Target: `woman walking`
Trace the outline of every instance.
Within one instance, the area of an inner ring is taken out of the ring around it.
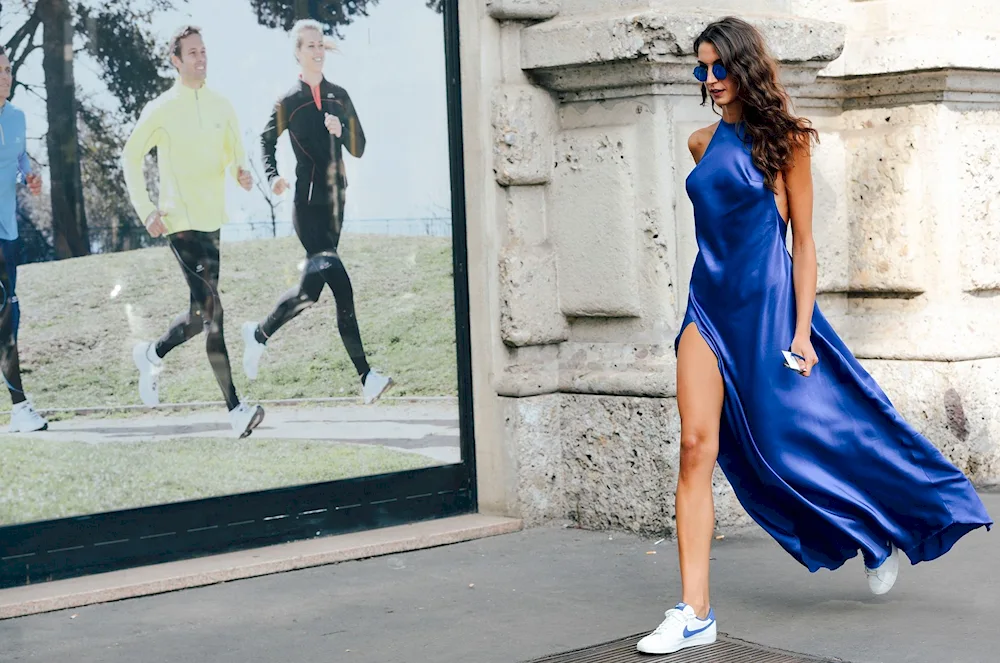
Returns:
[[[774,61],[758,31],[743,20],[727,17],[708,26],[694,42],[703,97],[721,109],[722,121],[693,133],[688,144],[696,165],[686,183],[693,204],[699,250],[693,269],[686,313],[677,340],[677,399],[681,421],[681,457],[676,499],[676,517],[683,595],[658,628],[637,644],[640,652],[662,654],[716,641],[716,622],[709,598],[709,554],[715,522],[711,477],[717,459],[745,510],[792,556],[811,571],[837,568],[861,551],[871,592],[887,593],[897,577],[899,549],[914,563],[935,559],[947,552],[964,533],[993,523],[968,479],[900,416],[881,389],[856,360],[815,305],[817,270],[812,228],[811,142],[817,136],[807,120],[793,116]],[[794,246],[789,256],[784,238],[790,222]]]

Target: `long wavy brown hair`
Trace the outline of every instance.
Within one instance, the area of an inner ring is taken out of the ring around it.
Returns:
[[[742,103],[743,116],[741,122],[744,126],[754,165],[764,174],[767,187],[773,191],[779,174],[788,166],[796,147],[808,148],[813,140],[818,141],[818,134],[807,119],[793,116],[789,110],[789,96],[778,78],[778,64],[770,53],[760,32],[746,21],[733,17],[727,17],[709,24],[694,41],[695,54],[702,43],[710,43],[715,49],[722,63],[737,86],[737,97]],[[702,105],[706,103],[708,96],[706,83],[701,85]]]

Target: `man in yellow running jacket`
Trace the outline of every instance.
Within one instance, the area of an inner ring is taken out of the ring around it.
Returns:
[[[204,330],[208,357],[230,413],[230,422],[235,436],[248,437],[264,418],[262,407],[241,402],[235,391],[223,331],[223,307],[218,294],[220,229],[228,220],[225,207],[225,179],[231,176],[248,192],[252,184],[234,110],[229,101],[206,86],[207,54],[199,28],[185,25],[174,34],[170,46],[170,58],[180,77],[173,87],[149,103],[143,110],[122,152],[123,171],[132,205],[152,236],[166,235],[190,289],[190,308],[175,319],[166,333],[157,342],[140,342],[133,347],[133,358],[139,371],[139,392],[144,405],[158,405],[158,379],[166,353]],[[150,198],[143,173],[144,158],[155,147],[159,176],[159,195],[155,204]]]

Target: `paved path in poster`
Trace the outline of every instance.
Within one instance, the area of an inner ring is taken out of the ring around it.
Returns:
[[[254,432],[254,436],[275,439],[298,439],[378,445],[419,453],[444,463],[460,462],[458,410],[454,402],[427,401],[394,404],[291,407],[287,406],[265,405],[266,415],[263,424]],[[188,413],[150,412],[122,418],[81,417],[52,422],[48,431],[38,434],[50,439],[94,443],[138,441],[147,442],[188,437],[231,438],[229,422],[224,409],[207,408]]]

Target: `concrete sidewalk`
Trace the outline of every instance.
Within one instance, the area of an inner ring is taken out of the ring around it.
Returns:
[[[504,663],[522,661],[651,629],[680,595],[675,546],[618,534],[589,532],[553,526],[435,549],[316,568],[156,596],[0,622],[0,661],[151,663],[183,660],[243,663],[352,662]],[[1000,577],[994,571],[1000,552],[999,534],[979,530],[967,536],[945,558],[912,567],[904,562],[896,588],[884,598],[869,595],[859,556],[837,572],[808,573],[768,539],[753,533],[716,542],[713,566],[714,603],[721,631],[756,643],[858,663],[982,663],[996,660],[1000,645]],[[992,515],[1000,514],[1000,495],[986,494],[983,498]]]

